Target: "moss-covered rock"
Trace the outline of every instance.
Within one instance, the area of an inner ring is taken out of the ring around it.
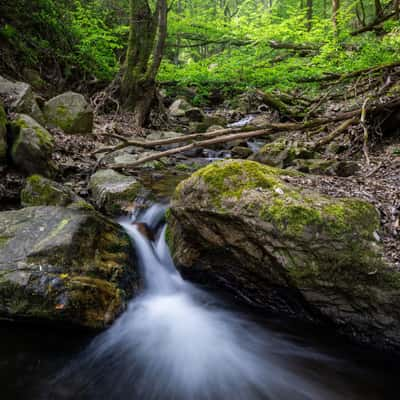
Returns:
[[[247,147],[243,146],[234,146],[231,151],[232,157],[237,158],[245,159],[252,155],[253,153],[251,149]]]
[[[131,296],[135,293],[138,287],[138,280],[130,242],[128,237],[119,227],[96,212],[87,210],[57,207],[31,207],[15,211],[0,212],[0,317],[15,319],[38,319],[79,325],[91,328],[102,328],[107,326],[122,312]]]
[[[28,178],[24,187],[21,192],[21,203],[23,207],[38,206],[43,206],[47,205],[52,206],[67,206],[73,203],[85,202],[82,198],[77,195],[70,189],[58,183],[38,175],[33,175]]]
[[[169,216],[168,241],[177,264],[186,275],[218,283],[230,288],[253,304],[297,317],[321,321],[331,321],[344,332],[360,340],[391,346],[400,346],[400,274],[390,269],[383,260],[381,245],[378,241],[379,218],[374,206],[361,200],[332,198],[288,183],[297,180],[298,172],[273,168],[250,161],[225,161],[212,164],[198,171],[179,185],[175,193]]]
[[[45,103],[44,112],[46,123],[51,127],[58,127],[68,134],[82,134],[91,133],[93,129],[93,111],[90,105],[81,94],[70,92],[66,92],[49,100],[49,101]]]
[[[31,85],[23,82],[12,82],[0,76],[0,98],[4,101],[4,105],[9,112],[25,114],[30,116],[40,123],[44,122],[43,114],[36,100],[37,97],[33,91]]]
[[[251,158],[255,161],[278,168],[285,168],[291,165],[295,159],[311,159],[315,157],[315,153],[302,144],[292,143],[284,139],[279,139],[271,143],[267,143]]]
[[[54,143],[51,134],[36,121],[28,115],[22,114],[17,114],[11,125],[11,135],[12,139],[11,156],[12,160],[17,167],[29,175],[37,173],[48,177],[53,175],[55,168],[51,160]]]
[[[6,159],[7,151],[7,130],[6,126],[7,120],[6,114],[3,107],[1,101],[0,104],[0,165],[5,163]]]
[[[110,169],[105,170],[98,170],[90,179],[89,186],[91,190],[93,200],[99,209],[103,210],[110,215],[120,215],[126,211],[134,202],[142,188],[142,184],[133,177],[123,175]]]

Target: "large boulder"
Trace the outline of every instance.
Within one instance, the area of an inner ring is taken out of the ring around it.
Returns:
[[[4,163],[5,163],[6,159],[7,151],[7,127],[6,129],[7,119],[6,114],[3,107],[1,103],[0,104],[0,165]]]
[[[119,227],[95,212],[84,209],[55,207],[31,207],[19,210],[0,213],[0,318],[43,320],[73,324],[96,329],[106,327],[123,311],[129,299],[138,287],[138,280],[129,239]]]
[[[44,109],[44,113],[47,124],[51,127],[58,127],[68,134],[80,134],[91,133],[93,129],[93,111],[90,105],[86,100],[83,95],[72,92],[66,92],[51,99],[45,103]]]
[[[135,177],[123,175],[111,169],[98,170],[94,175],[91,176],[89,186],[91,190],[93,200],[99,209],[103,210],[110,215],[120,215],[126,211],[134,202],[142,188],[141,184]]]
[[[31,85],[23,82],[13,82],[0,76],[0,97],[3,101],[6,108],[11,112],[26,114],[30,116],[42,124],[44,121],[43,114],[36,100],[36,96],[32,89]]]
[[[52,135],[36,121],[29,116],[24,114],[17,114],[11,125],[12,139],[11,156],[12,160],[16,166],[29,175],[37,173],[48,177],[54,173],[54,166],[52,163],[51,158],[54,145]]]
[[[67,206],[75,203],[86,204],[88,208],[90,205],[70,189],[63,185],[46,178],[39,175],[33,175],[28,178],[24,187],[21,192],[21,204],[23,207],[38,206]]]
[[[198,171],[178,186],[168,215],[169,227],[166,235],[174,258],[183,273],[190,277],[212,283],[218,283],[233,290],[252,304],[300,318],[333,323],[339,330],[361,341],[392,347],[400,347],[400,273],[389,268],[383,260],[378,231],[380,227],[378,213],[372,205],[357,199],[333,198],[302,188],[302,175],[297,172],[273,168],[250,161],[225,161],[212,164]]]

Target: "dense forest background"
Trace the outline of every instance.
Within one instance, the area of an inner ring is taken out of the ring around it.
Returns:
[[[316,90],[317,82],[341,74],[396,61],[400,52],[400,25],[398,17],[399,0],[384,1],[378,0],[334,1],[320,0],[177,0],[169,2],[167,42],[157,80],[169,91],[177,93],[183,88],[194,88],[194,104],[206,104],[222,94],[229,95],[254,87],[268,91],[273,88],[288,91],[301,87],[311,91]],[[77,90],[93,93],[108,85],[116,75],[125,57],[129,31],[129,0],[18,0],[0,5],[0,73],[32,83],[37,90],[60,90],[73,87]]]

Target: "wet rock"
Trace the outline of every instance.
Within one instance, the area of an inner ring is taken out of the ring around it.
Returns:
[[[232,157],[237,158],[245,159],[252,155],[253,153],[251,149],[247,147],[241,146],[234,146],[231,151]]]
[[[97,207],[110,215],[121,215],[133,204],[139,193],[142,188],[142,186],[135,177],[123,175],[111,169],[104,170],[100,170],[90,177],[89,187],[91,191],[93,200]]]
[[[133,225],[135,225],[140,233],[150,241],[154,241],[155,239],[154,233],[148,225],[148,224],[138,222],[140,223],[133,223]]]
[[[7,130],[6,126],[7,122],[7,117],[1,102],[0,103],[0,165],[4,164],[6,162],[7,148]]]
[[[225,161],[212,164],[198,171],[178,186],[168,217],[169,225],[167,239],[176,262],[186,276],[227,287],[252,304],[298,318],[331,323],[340,331],[360,341],[390,347],[400,348],[400,273],[388,267],[383,260],[381,244],[377,240],[380,223],[376,209],[364,200],[332,198],[290,183],[302,179],[298,172],[273,168],[250,161]]]
[[[33,175],[28,178],[24,187],[21,192],[21,203],[23,207],[36,206],[67,206],[74,203],[79,203],[88,207],[92,207],[70,189],[63,185],[38,175]]]
[[[68,134],[80,134],[91,133],[93,129],[93,111],[90,105],[86,100],[83,95],[72,92],[66,92],[49,100],[44,107],[44,113],[47,124],[51,127],[58,127]]]
[[[181,98],[174,101],[169,108],[169,112],[171,116],[176,117],[184,117],[186,111],[192,108],[192,107],[185,99]]]
[[[35,93],[33,91],[31,85],[23,82],[13,82],[0,76],[0,98],[3,100],[5,108],[10,112],[25,114],[30,116],[40,123],[44,122],[43,114],[37,102]]]
[[[28,175],[39,174],[49,177],[54,174],[55,168],[51,160],[52,153],[54,145],[52,135],[36,121],[28,115],[22,114],[17,114],[11,125],[11,157],[14,164],[20,169]]]
[[[302,144],[296,143],[291,143],[284,139],[279,139],[271,143],[265,145],[251,158],[254,160],[273,167],[285,168],[291,165],[295,159],[311,159],[315,157],[315,153]]]
[[[138,288],[138,280],[133,256],[129,239],[121,228],[94,211],[57,207],[31,207],[15,211],[0,212],[0,317],[12,319],[44,320],[50,322],[59,322],[97,329],[106,327],[124,310],[128,301]]]

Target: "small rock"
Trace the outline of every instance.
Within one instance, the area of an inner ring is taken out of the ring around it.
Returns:
[[[185,112],[191,108],[193,107],[185,100],[186,99],[181,98],[174,101],[169,108],[169,112],[171,116],[176,117],[183,117],[185,116]]]
[[[232,157],[237,158],[245,159],[252,155],[253,153],[251,149],[247,147],[241,146],[236,146],[231,149],[231,151]]]
[[[49,177],[55,172],[55,168],[51,160],[52,153],[54,145],[52,135],[36,121],[27,115],[21,114],[17,114],[15,119],[11,122],[11,135],[12,139],[11,156],[13,163],[24,172],[30,175],[37,173]]]
[[[27,179],[25,187],[21,190],[21,203],[23,207],[52,205],[55,206],[67,206],[73,203],[79,202],[86,205],[88,207],[92,207],[67,187],[39,175],[33,175]]]
[[[133,177],[123,175],[111,169],[97,171],[94,175],[91,176],[89,184],[94,202],[99,209],[103,210],[108,214],[113,216],[122,214],[130,207],[137,197],[143,186]]]
[[[189,121],[197,122],[201,122],[205,119],[205,115],[201,109],[197,108],[191,108],[187,110],[186,110],[184,116],[189,119]]]

